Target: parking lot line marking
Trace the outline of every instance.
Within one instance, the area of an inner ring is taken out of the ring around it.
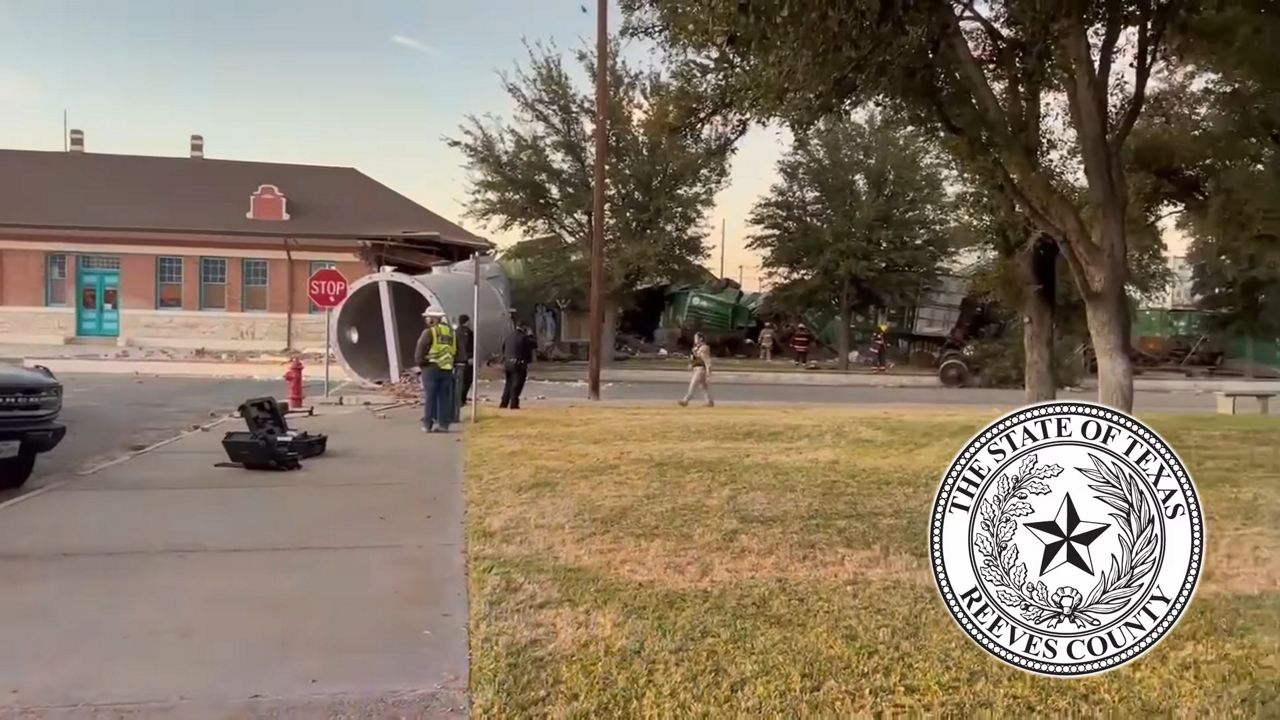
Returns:
[[[121,463],[174,442],[195,433],[207,431],[228,420],[235,418],[235,415],[228,415],[191,430],[185,431],[141,449],[76,472],[75,476],[55,481],[0,503],[0,511],[34,498],[63,486],[75,479],[93,474],[101,470]]]
[[[138,456],[175,442],[193,434],[207,431],[228,420],[233,419],[236,415],[227,415],[214,421],[183,432],[138,450],[87,468],[76,473],[77,476],[88,476],[101,470],[127,461]]]
[[[0,503],[0,511],[43,494],[67,483],[72,479],[68,478],[53,482]]]

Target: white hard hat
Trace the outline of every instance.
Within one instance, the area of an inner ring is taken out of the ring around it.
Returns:
[[[438,308],[434,307],[428,307],[422,314],[423,317],[429,317],[444,318],[446,314]]]

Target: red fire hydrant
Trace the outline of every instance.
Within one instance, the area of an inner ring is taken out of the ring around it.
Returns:
[[[288,402],[290,409],[301,409],[304,403],[303,374],[303,365],[300,356],[295,355],[289,363],[287,371],[284,376],[289,385],[288,391],[289,393]]]

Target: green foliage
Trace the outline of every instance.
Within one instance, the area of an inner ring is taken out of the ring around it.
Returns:
[[[747,246],[762,254],[762,265],[779,287],[778,293],[790,306],[830,308],[838,312],[890,306],[910,300],[936,274],[938,265],[950,248],[950,204],[946,195],[944,175],[933,149],[917,131],[877,111],[866,111],[860,120],[852,117],[830,118],[797,135],[792,149],[778,162],[778,180],[752,210],[749,221],[756,229]]]
[[[979,340],[972,345],[971,361],[977,369],[978,381],[982,387],[999,388],[1023,388],[1025,373],[1025,356],[1022,333],[1016,323],[1011,323],[1009,330],[998,337]],[[1078,337],[1065,336],[1055,339],[1053,357],[1053,373],[1058,388],[1078,386],[1082,377],[1083,366],[1078,350],[1081,343]]]
[[[1163,205],[1179,212],[1179,226],[1193,238],[1189,259],[1193,268],[1194,289],[1221,328],[1231,332],[1268,336],[1280,332],[1280,191],[1280,64],[1275,61],[1275,49],[1280,40],[1280,20],[1272,3],[1255,0],[1223,0],[1175,28],[1172,40],[1183,66],[1153,98],[1151,111],[1135,136],[1132,164],[1137,170],[1139,196],[1149,205]]]
[[[1167,28],[1190,12],[1187,4],[1144,0],[1080,3],[1021,0],[890,3],[868,0],[837,3],[821,0],[624,0],[635,32],[660,39],[679,57],[722,76],[743,107],[758,115],[802,120],[870,102],[882,102],[939,131],[963,171],[1029,217],[1038,230],[1058,239],[1082,294],[1102,300],[1127,281],[1125,269],[1107,258],[1126,253],[1128,206],[1122,151],[1144,105],[1148,79],[1162,56]]]
[[[1195,241],[1190,257],[1194,270],[1194,290],[1199,295],[1201,308],[1217,312],[1210,317],[1217,325],[1230,332],[1253,337],[1280,337],[1280,238],[1276,235],[1261,235],[1242,233]],[[1225,221],[1217,227],[1230,227]]]
[[[516,231],[528,238],[505,253],[510,260],[521,260],[528,287],[550,300],[583,297],[588,287],[594,152],[595,102],[593,85],[595,52],[579,50],[568,63],[554,47],[532,46],[525,66],[501,80],[515,107],[511,120],[469,116],[458,137],[446,141],[465,156],[470,176],[469,216],[488,222],[502,232]],[[727,178],[729,158],[745,124],[706,110],[697,78],[685,72],[629,67],[621,58],[619,42],[611,49],[605,249],[608,292],[616,298],[640,285],[697,277],[699,263],[707,256],[705,217]],[[576,78],[572,64],[576,63],[582,75]]]

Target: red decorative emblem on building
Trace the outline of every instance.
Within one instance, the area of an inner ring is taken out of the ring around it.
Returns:
[[[252,194],[250,200],[250,209],[247,215],[249,219],[268,221],[282,221],[290,219],[286,207],[287,199],[275,185],[263,184],[258,187],[257,191]]]

